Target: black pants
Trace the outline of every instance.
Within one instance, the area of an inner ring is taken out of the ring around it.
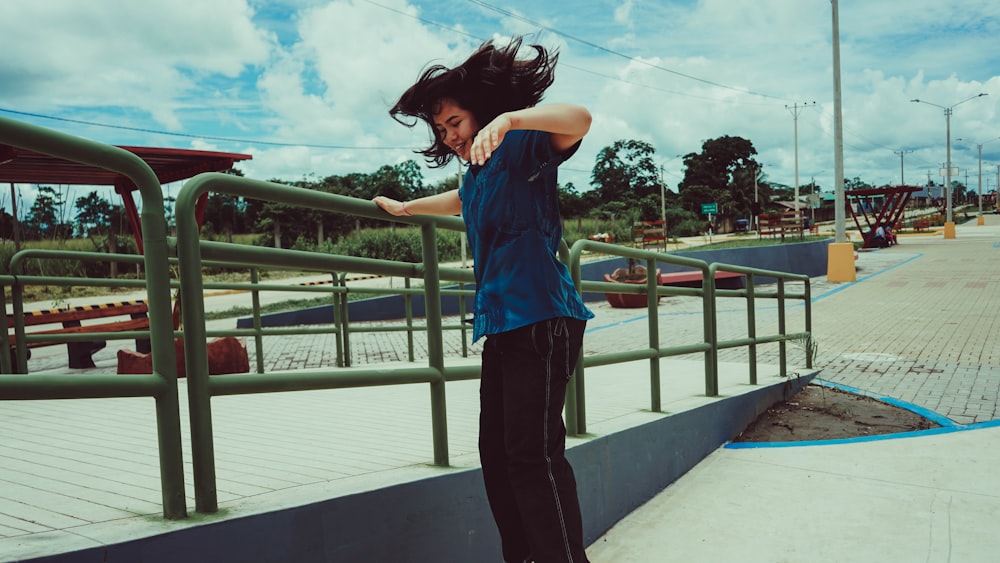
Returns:
[[[574,474],[564,455],[566,432],[562,417],[566,386],[573,372],[582,343],[586,321],[556,318],[488,337],[484,347],[481,386],[481,409],[479,448],[487,496],[501,537],[504,559],[508,562],[534,561],[538,563],[566,562],[585,563],[581,516]]]

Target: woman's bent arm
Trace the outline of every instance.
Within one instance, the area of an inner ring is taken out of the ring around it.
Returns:
[[[550,133],[552,146],[558,153],[567,150],[583,138],[589,131],[592,118],[588,110],[582,106],[571,104],[547,104],[501,114],[480,130],[475,139],[470,154],[470,161],[481,166],[492,154],[496,147],[500,145],[507,132],[514,130],[536,130]]]

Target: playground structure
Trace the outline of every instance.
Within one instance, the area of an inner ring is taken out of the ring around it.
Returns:
[[[897,186],[893,187],[858,189],[845,192],[849,210],[857,228],[863,239],[863,248],[872,248],[878,245],[873,239],[875,231],[879,225],[888,225],[894,227],[898,225],[907,204],[912,194],[922,189],[916,186]]]

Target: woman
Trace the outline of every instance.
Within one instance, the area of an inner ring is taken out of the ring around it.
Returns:
[[[557,56],[534,44],[532,58],[519,58],[520,37],[502,48],[486,42],[459,67],[431,66],[401,97],[389,114],[410,128],[422,119],[433,131],[433,144],[421,152],[436,166],[446,166],[455,155],[470,164],[461,189],[404,202],[378,196],[373,202],[394,216],[421,214],[463,215],[474,260],[477,287],[473,340],[486,336],[482,360],[479,450],[487,496],[501,537],[505,561],[586,562],[574,472],[565,458],[564,395],[582,344],[586,320],[593,317],[574,288],[567,269],[556,257],[562,234],[557,191],[557,165],[575,153],[592,120],[586,108],[568,104],[536,105],[553,81]]]

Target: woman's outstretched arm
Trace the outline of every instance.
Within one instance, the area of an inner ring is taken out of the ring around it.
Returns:
[[[430,215],[457,215],[461,213],[461,200],[458,195],[458,190],[452,190],[447,192],[424,197],[409,201],[399,201],[383,196],[374,197],[373,202],[391,215],[398,216],[406,216],[419,214]]]

